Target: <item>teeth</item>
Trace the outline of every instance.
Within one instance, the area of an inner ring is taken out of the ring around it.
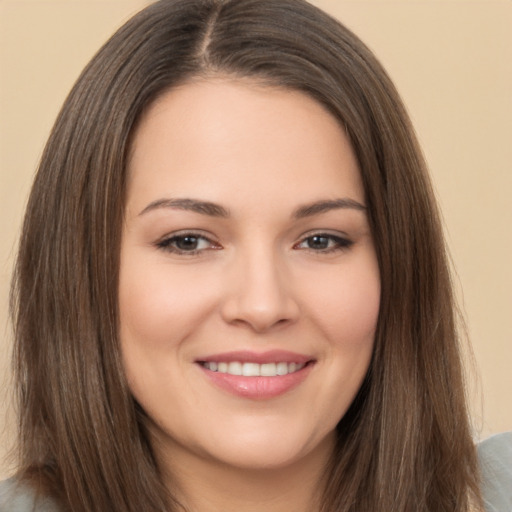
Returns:
[[[260,365],[256,363],[244,363],[242,366],[242,375],[247,376],[260,376]]]
[[[232,375],[236,375],[238,376],[242,375],[243,367],[243,365],[239,362],[231,362],[228,364],[228,368],[226,373],[228,373]]]
[[[277,375],[286,375],[288,372],[288,364],[283,362],[281,362],[277,364],[276,371]]]
[[[276,363],[268,363],[260,365],[260,375],[263,376],[275,376],[276,374]]]
[[[231,375],[252,377],[259,376],[266,376],[270,377],[281,376],[298,371],[306,365],[294,362],[290,363],[285,362],[271,363],[267,363],[261,364],[250,362],[243,363],[234,361],[236,362],[206,362],[202,363],[205,368],[221,373],[226,373]]]

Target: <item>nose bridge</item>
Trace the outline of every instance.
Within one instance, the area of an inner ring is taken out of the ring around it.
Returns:
[[[298,305],[294,299],[285,257],[270,245],[258,244],[253,244],[238,253],[232,266],[232,283],[227,294],[223,309],[224,316],[227,321],[249,325],[256,331],[260,332],[287,321],[292,321],[298,313]]]

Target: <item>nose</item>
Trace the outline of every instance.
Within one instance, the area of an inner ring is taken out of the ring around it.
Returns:
[[[249,256],[241,257],[231,270],[221,311],[224,321],[234,325],[246,326],[256,332],[261,333],[286,324],[293,323],[299,316],[299,305],[293,294],[291,280],[285,264],[274,255],[260,253]]]

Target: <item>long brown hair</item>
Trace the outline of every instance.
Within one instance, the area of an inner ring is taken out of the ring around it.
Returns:
[[[20,478],[55,498],[65,510],[118,512],[178,510],[178,506],[163,486],[144,425],[144,412],[135,404],[126,385],[119,352],[117,299],[120,235],[130,142],[139,118],[162,92],[196,77],[219,75],[252,77],[269,84],[303,91],[324,105],[345,128],[359,161],[380,268],[382,297],[373,358],[363,386],[338,427],[338,443],[327,472],[322,511],[469,512],[471,504],[480,505],[476,459],[469,426],[451,286],[440,223],[427,172],[407,114],[388,76],[366,46],[343,25],[303,0],[164,0],[151,5],[133,18],[110,39],[86,67],[63,106],[47,143],[29,200],[13,283],[12,308],[15,331],[15,364],[19,405]]]

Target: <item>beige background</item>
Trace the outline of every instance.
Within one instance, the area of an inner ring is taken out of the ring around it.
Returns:
[[[357,0],[353,1],[315,0],[315,4],[334,14],[357,33],[375,52],[392,76],[408,107],[429,162],[444,215],[449,244],[457,274],[455,279],[462,301],[478,370],[470,387],[477,438],[512,428],[512,410],[510,398],[512,387],[512,200],[512,0]],[[14,440],[8,368],[10,343],[7,309],[8,286],[18,231],[32,176],[44,143],[61,103],[81,69],[104,40],[132,13],[149,2],[137,0],[0,0],[0,387],[0,454],[1,460]],[[0,462],[0,478],[9,472],[8,462]]]

